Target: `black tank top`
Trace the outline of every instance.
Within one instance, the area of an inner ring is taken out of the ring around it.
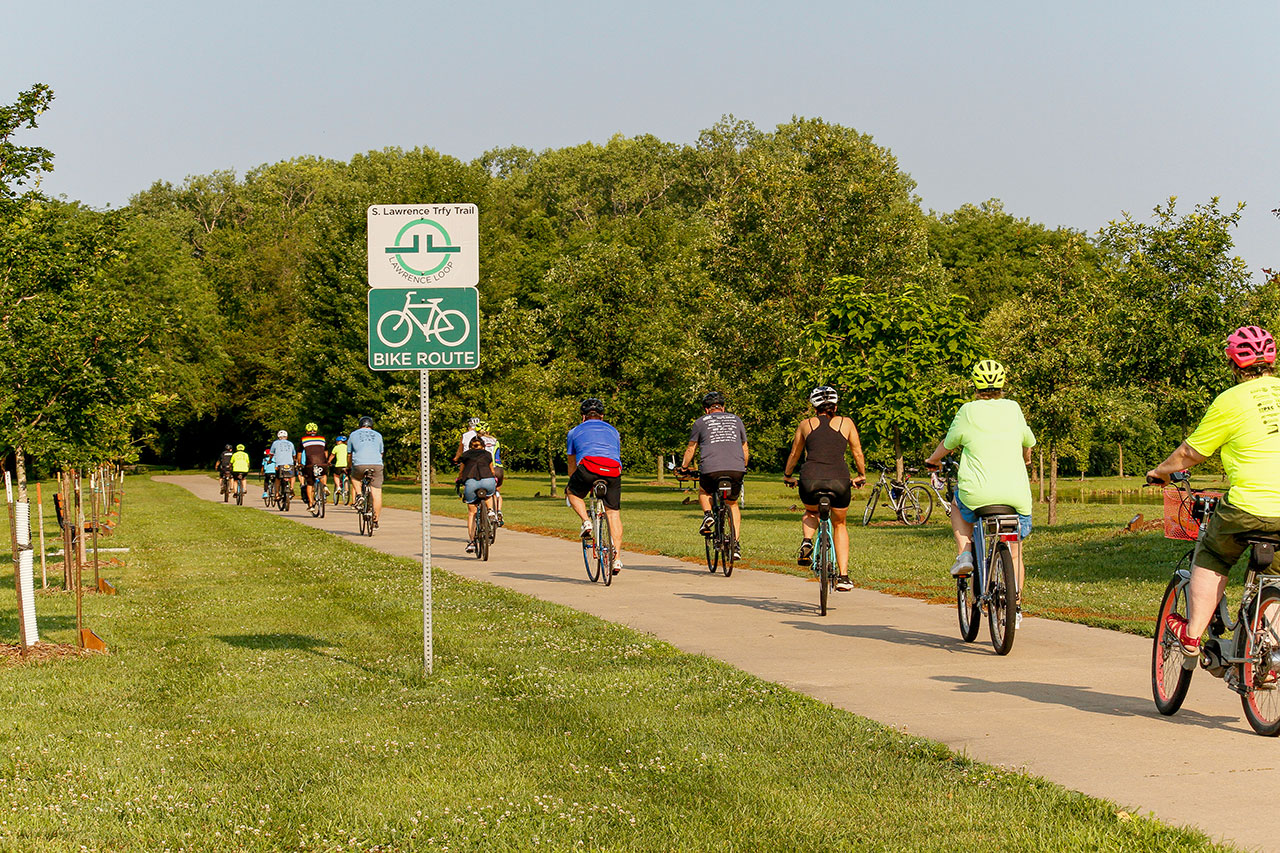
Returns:
[[[801,469],[801,477],[808,481],[827,479],[850,480],[850,471],[844,456],[848,441],[838,430],[831,427],[832,418],[828,415],[818,415],[819,425],[810,432],[805,441],[805,460]]]

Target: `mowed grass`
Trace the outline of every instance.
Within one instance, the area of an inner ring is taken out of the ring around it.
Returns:
[[[1109,491],[1108,500],[1126,503],[1081,502],[1079,480],[1062,483],[1058,524],[1047,526],[1047,505],[1036,504],[1033,511],[1034,531],[1026,546],[1028,578],[1024,595],[1024,613],[1150,635],[1160,599],[1176,561],[1187,551],[1190,544],[1166,540],[1160,530],[1126,533],[1123,527],[1139,512],[1148,520],[1163,518],[1159,489],[1140,490],[1138,478],[1108,478],[1085,482],[1085,492]],[[948,518],[938,505],[926,525],[914,529],[897,522],[882,500],[869,527],[860,526],[868,491],[855,492],[850,509],[851,576],[858,585],[940,603],[954,603],[955,587],[948,571],[956,553]],[[697,531],[701,518],[695,493],[635,478],[625,478],[623,496],[624,546],[699,561],[704,560],[704,544]],[[802,574],[795,562],[802,514],[796,492],[785,487],[778,476],[752,475],[747,477],[742,539],[745,567]],[[515,527],[575,538],[580,524],[563,499],[563,477],[556,498],[548,498],[549,484],[546,476],[511,474],[503,488],[506,520]],[[419,510],[419,485],[392,482],[384,492],[387,505]],[[462,516],[465,510],[448,483],[433,487],[433,512]]]
[[[625,628],[497,588],[436,572],[436,673],[422,675],[419,566],[255,510],[201,501],[179,488],[132,478],[127,491],[123,526],[111,542],[132,547],[126,566],[109,572],[121,594],[86,598],[86,622],[108,642],[110,655],[0,668],[0,849],[17,851],[306,850],[614,850],[1081,849],[1150,850],[1211,849],[1203,835],[1162,825],[1047,782],[974,763],[936,744],[894,731]],[[64,593],[39,597],[41,627],[46,639],[71,642],[74,605]],[[12,591],[0,596],[0,636],[17,635]]]

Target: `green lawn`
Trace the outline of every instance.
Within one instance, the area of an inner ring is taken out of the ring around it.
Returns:
[[[1123,533],[1124,525],[1139,511],[1149,520],[1162,518],[1159,490],[1140,490],[1138,478],[1126,478],[1128,494],[1114,494],[1123,483],[1117,478],[1085,481],[1086,492],[1107,491],[1110,503],[1082,502],[1078,480],[1074,493],[1063,484],[1057,526],[1046,525],[1047,506],[1037,504],[1033,514],[1035,529],[1027,545],[1028,578],[1023,607],[1026,613],[1149,635],[1158,603],[1175,561],[1188,549],[1186,544],[1165,540],[1161,532]],[[955,555],[947,517],[939,506],[926,526],[912,529],[892,521],[882,502],[870,527],[851,527],[851,575],[859,585],[939,602],[954,601],[954,585],[947,571]],[[703,560],[703,543],[697,532],[700,516],[693,493],[677,491],[671,482],[664,485],[628,478],[623,485],[624,546],[684,558]],[[799,543],[800,513],[796,492],[787,489],[777,476],[751,475],[747,480],[742,540],[745,566],[800,574],[793,558]],[[547,478],[530,475],[512,475],[504,487],[505,517],[514,527],[574,537],[580,525],[561,497],[550,498]],[[387,505],[417,510],[420,506],[419,486],[411,483],[390,483],[384,492]],[[463,508],[449,484],[433,487],[433,511],[462,516]],[[866,491],[855,493],[850,515],[860,522]]]
[[[969,761],[940,746],[889,729],[619,626],[497,588],[436,573],[437,671],[429,680],[421,675],[420,596],[417,565],[254,510],[200,501],[178,487],[130,479],[124,522],[111,544],[132,547],[126,566],[110,570],[121,594],[86,598],[86,622],[107,640],[111,655],[0,668],[0,851],[519,850],[1103,849],[1146,850],[1210,849],[1205,837],[1127,814],[1113,804]],[[38,600],[44,637],[69,643],[74,611],[70,596],[50,592]],[[0,637],[17,636],[12,591],[0,595]],[[651,500],[676,504],[680,498],[655,492]]]

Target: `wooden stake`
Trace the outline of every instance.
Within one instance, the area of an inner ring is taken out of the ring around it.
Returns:
[[[72,475],[74,479],[74,515],[73,522],[76,526],[75,547],[76,554],[75,558],[76,564],[74,577],[76,601],[76,626],[77,646],[82,649],[86,646],[83,628],[82,603],[82,551],[84,546],[82,492],[79,472],[73,470]]]
[[[42,589],[47,589],[46,552],[46,548],[43,515],[42,492],[41,483],[36,483],[37,497],[37,510],[39,533],[41,563],[42,583]]]
[[[92,543],[93,551],[94,583],[95,589],[100,589],[101,581],[99,569],[98,530],[100,524],[98,491],[91,478],[91,501],[93,522],[93,536]],[[98,477],[98,484],[102,481]]]

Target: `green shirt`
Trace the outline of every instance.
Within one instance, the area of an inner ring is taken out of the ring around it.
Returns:
[[[958,411],[943,442],[948,450],[964,447],[958,471],[958,495],[965,506],[972,510],[988,505],[1001,504],[1012,506],[1021,514],[1030,516],[1032,507],[1031,492],[1022,448],[1034,446],[1035,439],[1017,402],[1006,399],[980,400],[965,403]]]
[[[344,442],[335,443],[332,451],[333,465],[338,468],[343,468],[347,467],[348,461],[348,445]]]
[[[1207,457],[1220,450],[1224,470],[1231,484],[1228,500],[1234,506],[1255,516],[1266,518],[1280,518],[1280,378],[1264,376],[1238,384],[1219,395],[1210,406],[1196,430],[1185,440],[1192,449]]]
[[[247,473],[250,469],[250,458],[246,452],[242,451],[238,451],[232,455],[231,460],[232,471],[235,473]]]

